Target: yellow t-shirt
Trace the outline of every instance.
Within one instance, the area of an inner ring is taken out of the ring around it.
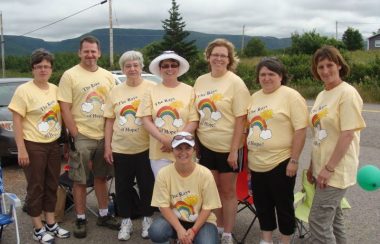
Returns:
[[[221,203],[215,181],[210,170],[201,165],[197,164],[193,172],[188,177],[182,177],[175,168],[175,164],[170,164],[160,170],[155,181],[155,182],[151,205],[157,207],[170,207],[180,220],[190,222],[195,222],[201,210],[211,210],[221,208]],[[212,211],[206,221],[216,225],[216,217]]]
[[[87,71],[78,64],[65,72],[61,78],[58,91],[58,100],[64,102],[72,104],[72,107],[71,111],[75,122],[79,132],[87,137],[98,140],[104,138],[104,116],[103,118],[105,100],[109,92],[115,83],[112,74],[108,71],[100,67],[94,72]]]
[[[228,71],[224,76],[217,78],[212,77],[210,73],[198,77],[195,83],[194,88],[196,96],[195,100],[195,104],[200,116],[199,122],[199,126],[197,130],[197,135],[203,145],[214,151],[223,153],[230,152],[231,143],[234,131],[235,118],[241,116],[246,115],[247,111],[248,101],[250,96],[249,91],[242,79],[233,73]]]
[[[260,172],[267,172],[274,168],[283,161],[290,157],[294,131],[300,129],[307,127],[308,123],[308,112],[305,100],[298,92],[293,89],[286,86],[281,86],[275,91],[269,94],[265,94],[261,89],[252,95],[249,103],[247,119],[248,125],[248,135],[247,139],[249,168],[253,171]]]
[[[18,113],[23,117],[22,123],[23,129],[23,138],[26,140],[41,143],[48,143],[57,140],[61,134],[61,116],[60,107],[57,101],[57,86],[53,84],[49,83],[49,90],[43,90],[36,86],[32,80],[19,86],[16,90],[8,107],[9,109]]]
[[[116,118],[113,127],[113,131],[111,147],[113,152],[127,154],[134,154],[142,152],[148,149],[149,145],[149,134],[143,127],[141,119],[136,117],[137,110],[143,96],[155,83],[144,79],[137,87],[133,87],[129,86],[124,82],[116,86],[111,90],[106,102],[104,114],[104,117],[109,118]]]
[[[137,111],[137,117],[152,116],[153,122],[159,130],[161,134],[173,137],[177,132],[181,131],[188,122],[198,121],[198,116],[194,104],[194,92],[192,87],[181,82],[177,87],[173,88],[166,87],[163,83],[161,83],[151,88],[145,95]],[[174,161],[174,157],[172,153],[167,153],[160,150],[162,144],[152,136],[150,136],[150,141],[149,152],[151,160],[167,159],[173,161]]]
[[[359,159],[359,154],[360,130],[366,127],[364,120],[361,114],[362,110],[363,102],[359,94],[355,88],[345,82],[343,82],[336,87],[328,91],[325,90],[319,93],[310,113],[310,122],[313,129],[312,164],[314,177],[317,177],[319,173],[329,160],[334,150],[341,132],[348,130],[355,130],[353,139],[346,153],[337,166],[328,183],[331,186],[343,189],[355,184]]]

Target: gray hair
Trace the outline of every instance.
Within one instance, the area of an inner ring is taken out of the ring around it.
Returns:
[[[144,61],[143,56],[141,52],[132,50],[133,51],[128,51],[122,54],[122,55],[119,60],[119,64],[122,71],[124,67],[124,64],[128,61],[138,61],[142,69],[144,66]]]

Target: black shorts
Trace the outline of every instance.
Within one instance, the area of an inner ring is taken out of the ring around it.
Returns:
[[[219,172],[220,173],[225,173],[234,172],[238,173],[242,171],[243,159],[243,148],[238,149],[238,168],[234,170],[228,163],[227,161],[229,154],[229,152],[226,153],[216,152],[209,149],[200,143],[199,144],[200,155],[200,159],[199,163],[204,166],[211,170],[214,170]]]

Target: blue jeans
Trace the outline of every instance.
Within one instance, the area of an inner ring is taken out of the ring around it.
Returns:
[[[149,237],[153,243],[167,243],[171,239],[177,239],[177,234],[174,228],[170,224],[164,217],[160,216],[159,218],[155,219],[149,229]],[[218,232],[216,226],[213,224],[205,222],[198,232],[193,242],[195,244],[218,244],[219,242]]]

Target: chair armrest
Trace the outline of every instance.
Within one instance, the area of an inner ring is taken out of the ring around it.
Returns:
[[[19,198],[18,198],[16,194],[12,193],[5,193],[4,192],[3,197],[5,197],[6,202],[11,204],[12,205],[16,208],[21,207],[21,202]]]

